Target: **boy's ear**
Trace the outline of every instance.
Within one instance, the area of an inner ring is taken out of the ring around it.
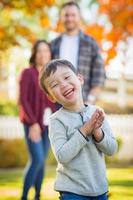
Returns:
[[[81,83],[82,86],[84,83],[84,79],[83,75],[79,74],[77,76]]]
[[[47,93],[47,97],[51,102],[56,103],[56,101],[51,95]]]

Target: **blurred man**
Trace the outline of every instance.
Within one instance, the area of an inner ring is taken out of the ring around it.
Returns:
[[[101,57],[99,49],[97,44],[95,40],[91,37],[83,33],[80,29],[80,24],[81,20],[80,9],[77,3],[73,1],[69,1],[69,2],[63,4],[61,8],[60,17],[65,29],[65,32],[61,34],[61,35],[51,42],[52,54],[52,58],[60,58],[69,60],[73,65],[77,67],[78,71],[84,76],[83,97],[86,104],[90,103],[94,104],[104,84],[105,78],[105,71],[103,61]]]

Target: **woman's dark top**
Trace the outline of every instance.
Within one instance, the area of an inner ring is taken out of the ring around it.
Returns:
[[[43,119],[44,111],[47,107],[50,107],[53,112],[56,111],[56,107],[55,104],[54,104],[48,100],[46,94],[40,89],[39,84],[38,78],[39,74],[38,70],[34,67],[30,67],[25,69],[24,69],[22,73],[21,72],[20,83],[20,92],[19,96],[20,114],[20,118],[21,122],[31,125],[35,123],[39,123],[41,127],[42,130],[44,130],[45,126],[43,123]]]

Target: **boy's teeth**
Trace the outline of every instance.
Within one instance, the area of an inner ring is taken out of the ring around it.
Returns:
[[[73,91],[71,88],[69,91],[68,89],[67,93],[66,91],[64,95],[66,96],[67,95]]]

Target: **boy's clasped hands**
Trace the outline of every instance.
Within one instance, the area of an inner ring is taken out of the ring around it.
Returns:
[[[81,133],[86,137],[92,135],[94,139],[98,142],[102,140],[104,135],[101,129],[101,127],[103,123],[105,116],[104,112],[100,109],[96,109],[96,110],[93,114],[90,119],[88,119],[80,129]]]

